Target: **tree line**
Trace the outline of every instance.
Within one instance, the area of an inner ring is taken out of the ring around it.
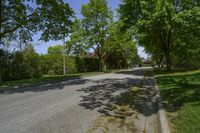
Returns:
[[[5,81],[10,80],[15,80],[33,78],[38,78],[44,75],[62,75],[63,73],[63,55],[62,51],[63,49],[63,45],[56,45],[48,48],[48,50],[47,54],[37,54],[33,46],[34,45],[29,44],[21,51],[17,50],[18,51],[12,51],[12,52],[1,49],[0,52],[0,56],[1,80]],[[66,70],[66,74],[71,74],[89,72],[101,71],[99,67],[101,63],[100,59],[92,53],[88,53],[87,51],[82,52],[84,53],[78,54],[70,54],[67,56],[65,56],[66,64],[65,63]],[[127,58],[122,56],[121,57],[121,62],[113,61],[113,59],[112,55],[107,55],[105,56],[110,56],[112,57],[107,57],[105,58],[105,62],[108,67],[107,69],[114,69],[127,68]],[[135,62],[131,62],[130,64],[135,64],[133,63],[138,64]],[[120,58],[119,54],[118,57]]]
[[[69,4],[61,0],[43,0],[39,1],[7,0],[1,0],[1,7],[2,10],[1,15],[1,27],[2,29],[0,34],[1,40],[1,80],[12,80],[38,77],[44,74],[61,74],[94,71],[100,71],[108,69],[126,68],[138,63],[140,59],[137,53],[136,43],[133,41],[132,36],[129,32],[122,32],[120,27],[121,23],[113,20],[113,13],[109,8],[106,0],[91,0],[88,4],[82,5],[81,13],[83,17],[78,19]],[[33,41],[33,35],[39,32],[41,33],[40,40],[46,42],[52,40],[62,40],[63,44],[48,48],[48,53],[44,55],[40,55],[36,53],[32,45],[29,44]],[[3,48],[14,42],[17,43],[18,49],[15,51],[8,51]]]
[[[81,12],[82,17],[78,19],[70,5],[62,0],[35,0],[31,1],[27,0],[1,0],[1,29],[0,33],[1,41],[0,45],[1,51],[1,67],[0,72],[2,80],[8,80],[37,77],[46,74],[61,74],[91,71],[101,71],[107,69],[126,68],[142,62],[137,53],[137,45],[144,47],[146,52],[150,55],[152,62],[158,66],[164,66],[169,72],[172,67],[179,67],[194,68],[200,66],[200,4],[199,0],[181,0],[123,0],[118,9],[116,15],[112,12],[106,0],[90,0],[89,3],[82,5]],[[40,40],[46,42],[52,40],[62,40],[62,44],[48,49],[48,53],[44,55],[40,55],[35,52],[34,48],[30,45],[33,41],[33,36],[39,32],[40,34]],[[8,51],[4,48],[13,43],[17,43],[18,49],[14,51]],[[37,67],[33,65],[38,65]]]

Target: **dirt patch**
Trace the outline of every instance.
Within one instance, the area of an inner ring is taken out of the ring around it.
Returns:
[[[134,110],[127,106],[113,106],[113,108],[115,108],[110,115],[110,116],[107,115],[103,116],[103,115],[98,117],[94,122],[92,126],[87,132],[88,133],[123,133],[132,133],[136,131],[136,129],[134,127],[134,120],[137,119],[137,112],[134,111]]]

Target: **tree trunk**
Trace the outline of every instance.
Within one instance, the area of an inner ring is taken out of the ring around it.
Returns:
[[[162,47],[163,45],[163,50],[165,58],[166,64],[166,69],[167,71],[171,71],[171,62],[170,58],[171,46],[171,29],[166,33],[165,31],[161,39]]]
[[[99,57],[99,70],[102,71],[103,69],[103,61],[101,55],[99,55],[98,59]]]
[[[20,71],[19,69],[20,75],[20,79],[24,78],[21,76],[23,75],[22,71],[23,67],[22,69],[23,65],[23,58],[22,47],[21,40],[19,44],[20,54],[20,68],[19,66]]]
[[[168,51],[165,55],[166,61],[166,69],[167,71],[171,71],[171,62],[169,54],[169,53]]]
[[[99,59],[99,65],[98,63],[99,67],[98,65],[99,69],[98,67],[99,71],[102,71],[102,67],[103,63],[102,56],[100,49],[100,47],[101,46],[97,45],[97,51],[95,50],[96,53]]]

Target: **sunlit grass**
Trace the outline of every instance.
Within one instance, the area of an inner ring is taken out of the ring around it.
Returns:
[[[158,76],[167,76],[180,75],[184,75],[191,74],[200,73],[200,70],[194,70],[180,69],[175,69],[169,72],[160,70],[161,69],[155,69],[154,72],[158,78]]]

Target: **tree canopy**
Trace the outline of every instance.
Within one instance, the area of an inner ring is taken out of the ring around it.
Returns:
[[[124,32],[121,32],[121,29],[120,22],[115,22],[111,24],[108,29],[108,36],[105,43],[104,50],[104,56],[105,62],[108,66],[108,67],[117,69],[118,68],[125,67],[129,67],[132,63],[133,65],[135,60],[134,60],[137,55],[137,50],[136,45],[128,31]]]
[[[33,35],[38,31],[42,32],[40,40],[41,39],[45,41],[48,41],[49,39],[58,40],[61,38],[63,38],[63,34],[68,34],[70,25],[72,24],[73,11],[70,7],[68,3],[64,3],[63,0],[37,0],[33,1],[27,0],[26,1],[22,0],[2,0],[1,3],[1,29],[0,36],[2,43],[5,43],[4,39],[6,38],[6,41],[10,41],[15,40],[17,36],[18,37],[16,33],[19,32],[19,33],[24,39],[31,38],[28,40],[31,40]]]
[[[91,1],[87,4],[82,6],[81,14],[83,15],[82,24],[83,22],[83,29],[85,33],[86,37],[86,41],[85,44],[86,44],[88,48],[92,48],[95,52],[99,59],[101,60],[103,55],[103,47],[107,33],[107,29],[112,20],[112,13],[107,4],[107,1],[105,0],[89,0]]]
[[[170,70],[171,62],[170,58],[172,53],[177,47],[176,45],[179,43],[186,43],[189,45],[199,45],[199,37],[200,30],[199,26],[200,11],[199,13],[200,7],[200,2],[197,0],[192,1],[188,0],[179,1],[173,0],[123,0],[123,2],[120,6],[119,12],[120,14],[120,18],[125,24],[124,28],[132,28],[133,34],[138,41],[139,45],[144,46],[147,51],[151,54],[161,53],[164,55],[166,64],[168,70]],[[189,43],[188,40],[192,40]],[[160,52],[155,52],[155,50],[158,51]]]

